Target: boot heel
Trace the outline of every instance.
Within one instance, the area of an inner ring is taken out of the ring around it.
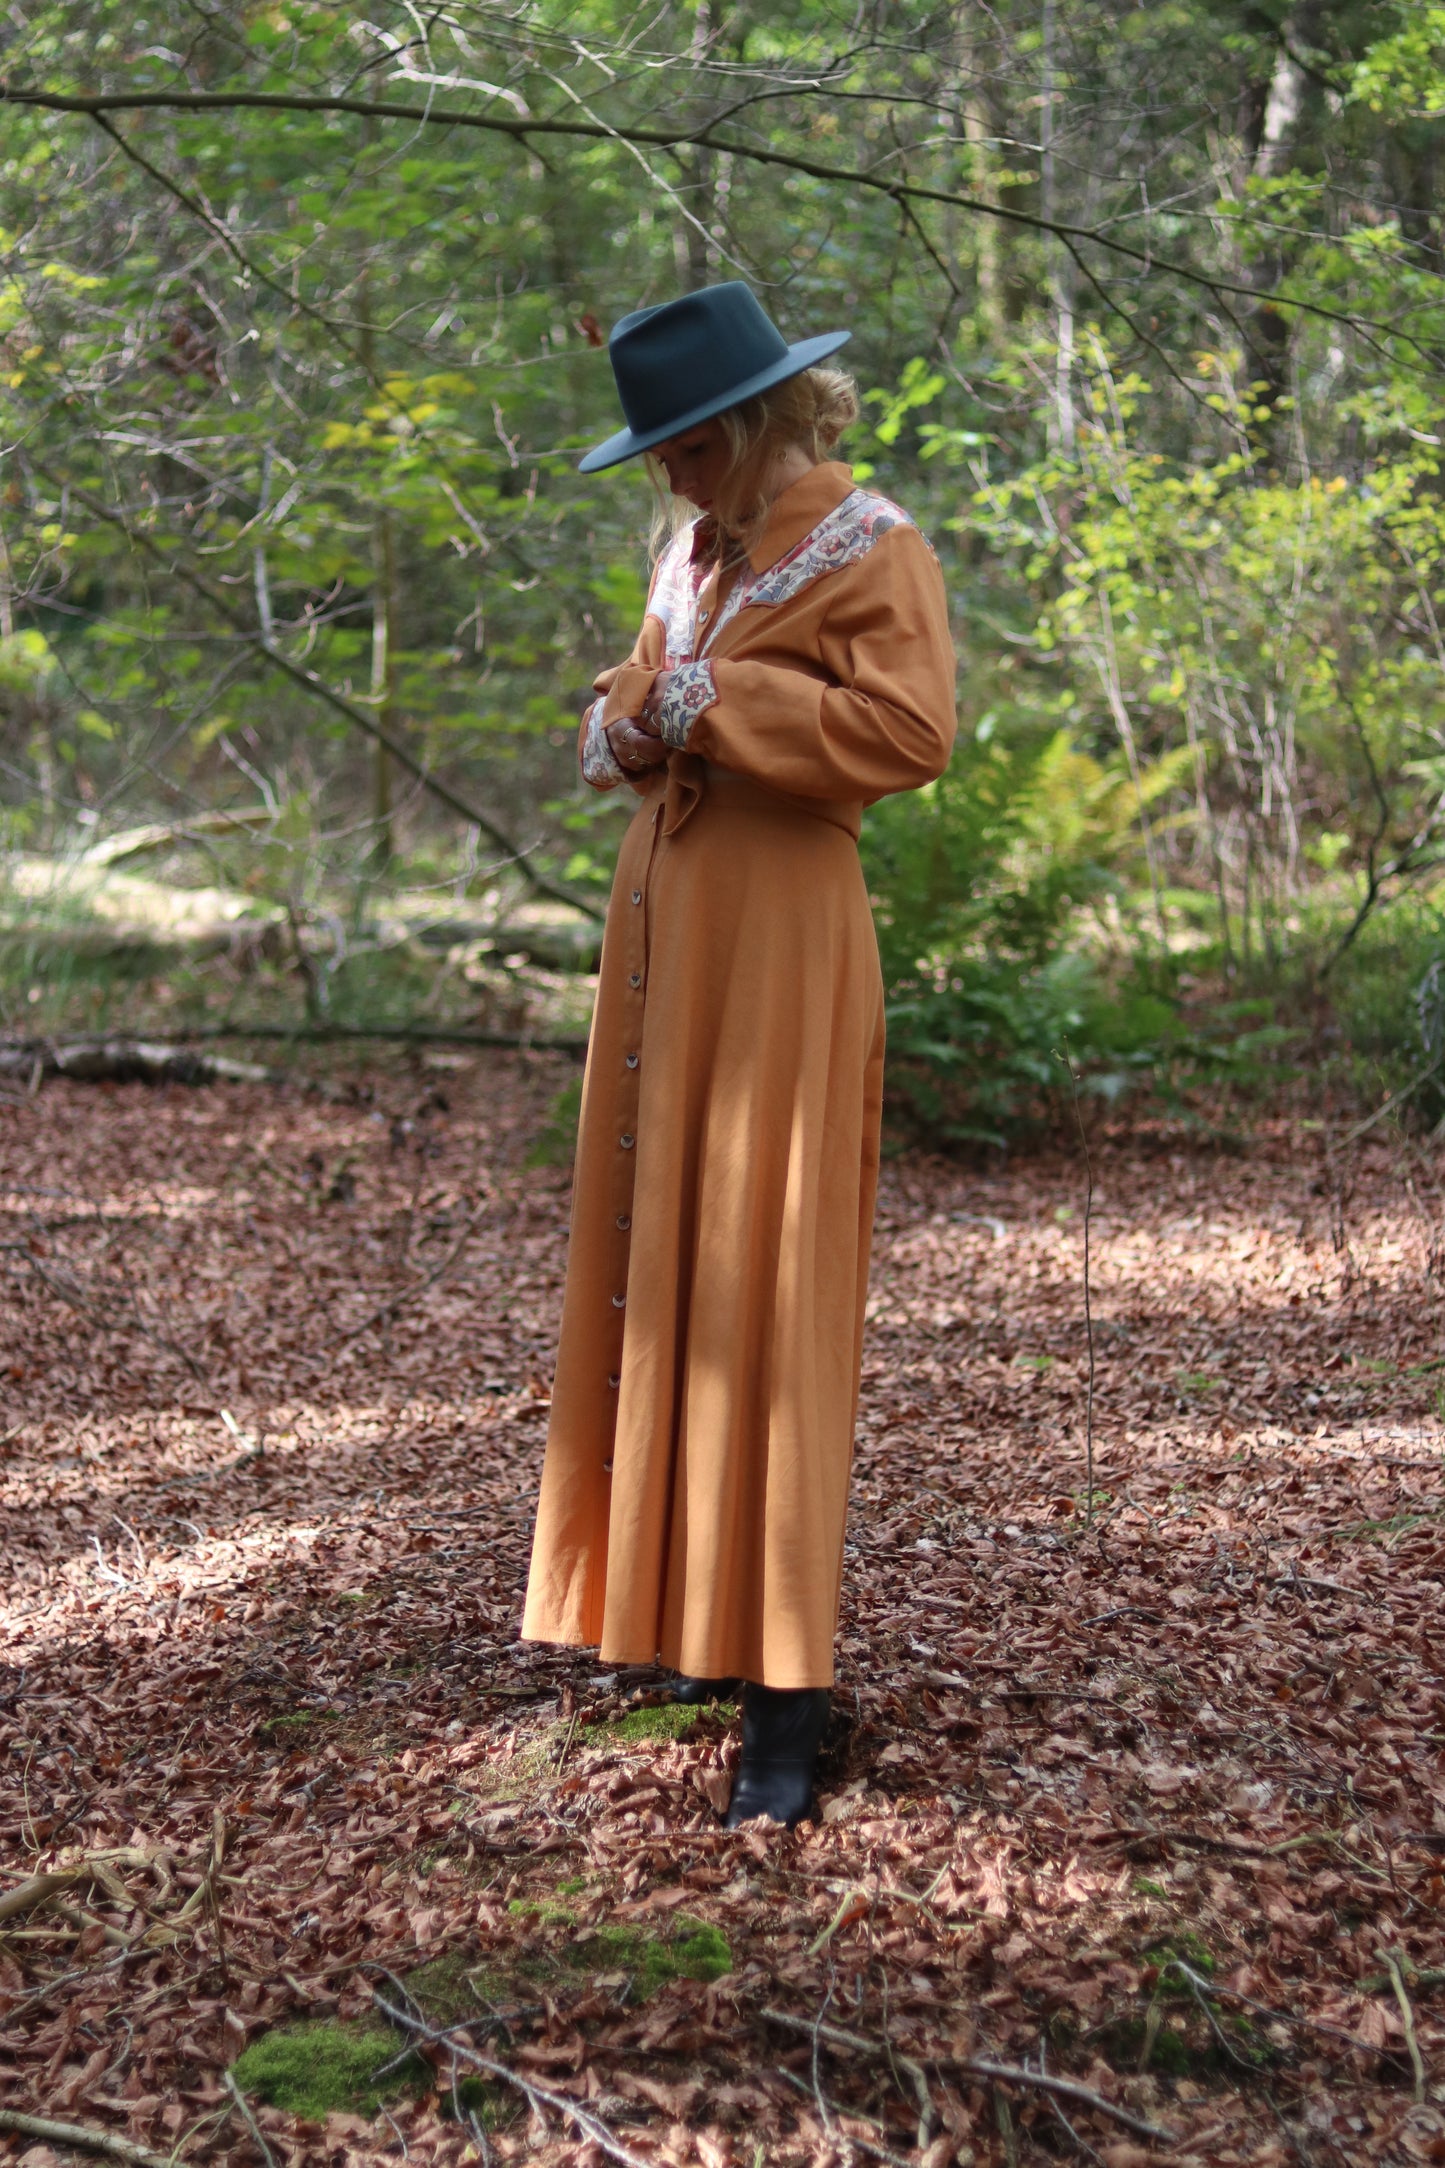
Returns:
[[[750,1683],[746,1685],[743,1714],[743,1752],[723,1826],[734,1829],[752,1818],[765,1817],[791,1828],[811,1814],[816,1760],[828,1719],[830,1697],[828,1689],[772,1689]]]

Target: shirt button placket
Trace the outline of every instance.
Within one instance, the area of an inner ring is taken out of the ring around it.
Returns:
[[[636,1179],[640,1070],[648,954],[646,897],[647,873],[627,890],[628,907],[623,919],[623,955],[626,977],[624,1000],[624,1047],[618,1093],[614,1227],[616,1246],[615,1284],[610,1297],[613,1321],[611,1344],[615,1352],[607,1378],[608,1389],[615,1393],[621,1386],[627,1279]],[[657,850],[658,827],[655,808],[651,849]],[[603,1464],[603,1474],[612,1475],[611,1456]]]

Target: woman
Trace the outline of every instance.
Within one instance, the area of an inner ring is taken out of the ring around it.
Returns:
[[[747,287],[732,282],[620,320],[609,346],[626,426],[580,462],[589,473],[650,452],[695,513],[661,556],[632,656],[601,675],[579,739],[584,778],[599,790],[628,784],[640,801],[618,856],[583,1094],[568,1282],[523,1630],[535,1640],[599,1645],[604,1663],[671,1665],[688,1700],[745,1680],[742,1756],[726,1824],[762,1814],[791,1825],[808,1813],[831,1681],[879,1141],[884,1011],[876,943],[856,846],[864,803],[932,780],[946,765],[955,729],[954,664],[938,563],[908,516],[824,456],[858,408],[850,380],[818,366],[847,332],[786,344]]]

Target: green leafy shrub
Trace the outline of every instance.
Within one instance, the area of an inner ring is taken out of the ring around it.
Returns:
[[[582,1096],[582,1079],[578,1076],[562,1088],[550,1103],[545,1121],[528,1152],[526,1162],[529,1167],[570,1166],[575,1157]]]
[[[1135,847],[1139,806],[1171,788],[1177,762],[1160,763],[1134,784],[1121,758],[1106,765],[1079,750],[1063,730],[1000,742],[985,720],[974,742],[961,747],[947,773],[920,793],[885,801],[870,811],[862,842],[885,976],[892,1098],[911,1126],[938,1142],[997,1141],[1068,1083],[1060,1057],[1065,1047],[1085,1090],[1119,1096],[1177,1032],[1173,1007],[1145,985],[1110,986],[1099,939],[1085,945],[1087,916],[1128,907],[1123,868]]]

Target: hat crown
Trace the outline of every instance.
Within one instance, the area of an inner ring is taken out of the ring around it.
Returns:
[[[713,401],[725,403],[729,391],[787,361],[790,348],[749,288],[741,282],[726,282],[620,318],[610,335],[609,351],[623,413],[632,432],[653,435]]]
[[[818,364],[848,341],[848,330],[813,335],[789,344],[745,284],[736,281],[702,289],[668,303],[630,313],[618,321],[609,340],[610,359],[627,426],[588,451],[579,462],[582,473],[596,472],[643,453]]]

